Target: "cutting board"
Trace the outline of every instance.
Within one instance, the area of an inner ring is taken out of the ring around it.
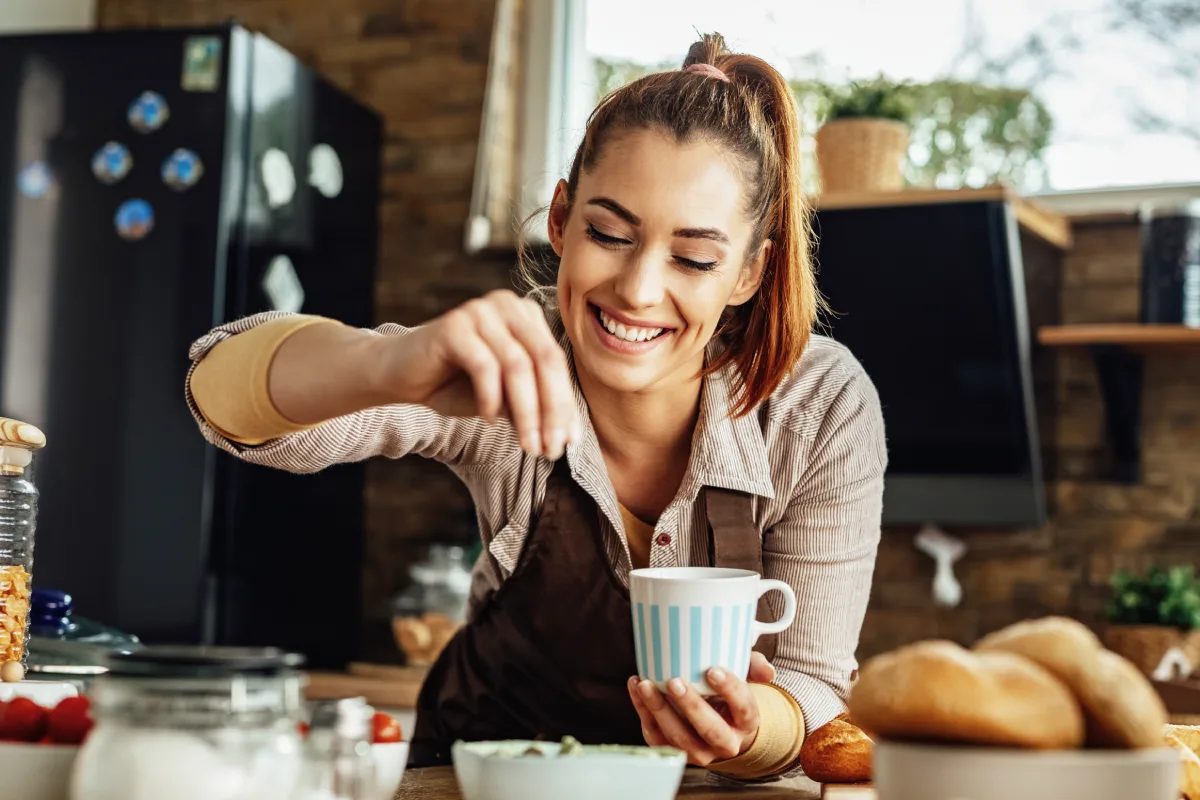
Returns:
[[[860,783],[856,784],[822,784],[821,800],[877,800],[877,795],[871,783]]]
[[[313,700],[352,696],[362,696],[374,707],[415,708],[417,696],[428,671],[427,667],[407,667],[358,663],[351,663],[345,673],[323,672],[307,672],[306,699]]]

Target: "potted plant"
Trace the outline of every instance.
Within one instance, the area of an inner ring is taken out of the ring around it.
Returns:
[[[854,81],[843,87],[827,88],[824,99],[825,121],[816,132],[816,157],[822,192],[869,192],[898,191],[904,187],[904,163],[909,143],[911,104],[904,84],[893,83],[881,76],[871,81]]]
[[[1106,646],[1130,660],[1148,675],[1152,675],[1173,648],[1185,655],[1193,670],[1200,668],[1200,585],[1191,566],[1176,566],[1166,570],[1153,565],[1142,577],[1123,570],[1114,571],[1110,583],[1112,594],[1107,611],[1108,626],[1104,636]]]

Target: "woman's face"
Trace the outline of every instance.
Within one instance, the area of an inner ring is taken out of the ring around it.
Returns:
[[[769,243],[762,246],[748,264],[746,253],[753,231],[753,221],[747,218],[741,177],[731,157],[706,140],[682,145],[657,131],[633,131],[607,143],[593,171],[581,173],[571,214],[565,214],[565,181],[558,184],[550,212],[549,231],[551,243],[560,257],[558,293],[564,326],[571,340],[577,369],[601,384],[618,391],[639,392],[664,388],[696,378],[702,368],[704,350],[727,306],[745,303],[757,289]]]

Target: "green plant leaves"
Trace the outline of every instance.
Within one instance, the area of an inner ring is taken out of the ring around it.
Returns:
[[[1186,631],[1200,628],[1200,584],[1191,565],[1179,565],[1166,570],[1158,566],[1151,566],[1142,577],[1122,569],[1115,571],[1110,579],[1111,598],[1107,611],[1108,621],[1115,624],[1140,625],[1159,625],[1177,628]]]

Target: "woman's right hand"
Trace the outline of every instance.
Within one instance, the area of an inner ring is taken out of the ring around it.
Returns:
[[[565,353],[555,339],[538,303],[507,291],[495,291],[483,297],[471,300],[390,343],[382,364],[383,378],[404,402],[420,403],[449,416],[480,416],[490,421],[504,417],[510,420],[525,452],[558,459],[568,443],[580,440],[581,425]]]

